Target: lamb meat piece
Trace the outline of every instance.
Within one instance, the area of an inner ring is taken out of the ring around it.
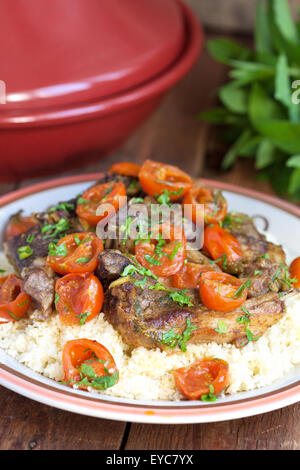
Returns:
[[[59,211],[48,212],[44,212],[33,214],[38,221],[38,224],[30,228],[25,232],[10,238],[4,242],[4,251],[9,261],[20,275],[22,275],[22,270],[32,265],[36,258],[47,258],[49,244],[68,234],[83,231],[83,228],[80,224],[78,217],[64,211],[58,210]],[[22,247],[27,247],[31,248],[32,252],[30,256],[23,258],[18,251]],[[56,234],[55,230],[58,226],[59,231]],[[59,230],[60,225],[61,230]]]
[[[119,278],[124,270],[131,262],[126,256],[124,256],[117,250],[108,249],[101,252],[98,257],[99,261],[98,267],[96,269],[95,274],[101,282],[105,290],[107,289],[111,282]]]
[[[4,250],[7,257],[9,261],[12,265],[17,273],[22,276],[23,269],[30,267],[33,263],[35,259],[46,258],[48,254],[49,239],[44,239],[43,235],[41,232],[41,225],[37,225],[32,227],[31,227],[25,232],[19,235],[9,238],[4,244]],[[25,246],[30,246],[33,251],[32,255],[20,260],[18,249]],[[28,237],[33,237],[33,241],[29,244],[28,241]]]
[[[24,282],[24,291],[31,296],[32,304],[29,313],[30,318],[38,320],[45,320],[54,312],[55,283],[58,277],[50,267],[44,265],[44,259],[36,259],[34,263],[29,267],[23,270]]]
[[[192,306],[182,306],[173,300],[166,291],[153,289],[155,282],[149,278],[143,290],[134,283],[138,276],[131,276],[132,280],[124,279],[116,281],[105,294],[103,310],[107,319],[120,333],[125,343],[132,347],[143,346],[147,348],[157,348],[171,350],[166,343],[166,335],[176,334],[181,335],[186,328],[188,318],[192,325],[198,328],[191,333],[190,342],[194,343],[209,342],[213,341],[219,343],[233,343],[239,346],[247,344],[248,340],[245,324],[237,320],[245,316],[245,310],[239,309],[226,313],[209,310],[201,302],[197,289],[190,289],[185,293],[189,298]],[[248,327],[254,338],[263,335],[267,329],[278,321],[284,313],[284,304],[277,293],[271,292],[270,293],[245,301],[243,306],[249,313],[251,320]],[[226,332],[221,334],[217,332],[219,321],[225,322],[227,328]]]

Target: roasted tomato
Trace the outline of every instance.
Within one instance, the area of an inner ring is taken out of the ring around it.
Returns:
[[[18,235],[25,232],[31,227],[37,225],[37,222],[35,218],[30,216],[22,216],[20,211],[18,213],[12,216],[9,221],[6,227],[5,232],[5,238],[6,240],[11,237]]]
[[[293,287],[296,288],[300,288],[300,257],[296,257],[298,258],[294,259],[290,266],[290,272],[292,279],[297,281],[293,283]]]
[[[149,241],[142,240],[137,243],[135,247],[135,254],[137,259],[142,266],[151,270],[154,275],[164,277],[172,276],[182,268],[186,255],[186,239],[183,230],[179,227],[167,223],[163,223],[151,229],[149,233]]]
[[[215,399],[215,395],[220,394],[225,389],[228,378],[229,364],[225,361],[221,359],[211,358],[205,358],[196,362],[190,366],[181,368],[174,371],[175,383],[180,392],[190,400],[197,400],[202,399],[212,401],[211,399]]]
[[[202,221],[202,214],[204,208],[204,220],[206,224],[209,224],[223,221],[227,213],[228,205],[226,200],[220,191],[196,185],[191,188],[185,196],[183,200],[185,215],[197,224],[197,221]]]
[[[127,176],[138,177],[141,167],[140,165],[134,163],[128,162],[121,162],[115,164],[111,166],[109,172],[111,173],[115,173]]]
[[[57,244],[51,243],[49,245],[49,254],[47,258],[47,265],[51,267],[56,272],[63,275],[69,273],[79,273],[92,272],[96,269],[98,262],[98,255],[103,249],[103,243],[93,232],[82,232],[80,233],[70,234],[60,239]]]
[[[126,186],[121,182],[109,182],[94,186],[83,193],[82,197],[79,198],[76,210],[77,215],[91,224],[95,226],[101,221],[111,216],[121,208],[126,202]],[[103,208],[100,207],[104,204]]]
[[[10,275],[0,278],[0,323],[13,322],[19,320],[25,316],[30,306],[31,300],[29,295],[23,291],[23,281],[14,274],[10,274]]]
[[[213,267],[203,264],[198,264],[187,262],[173,277],[173,287],[181,289],[188,288],[198,288],[199,284],[199,281],[201,273],[209,271],[216,271]]]
[[[186,193],[192,186],[193,182],[190,176],[175,166],[164,164],[150,160],[146,160],[142,166],[139,175],[140,182],[145,193],[151,196],[161,195],[166,190],[171,201],[174,201],[184,196]]]
[[[204,250],[208,252],[211,257],[215,260],[220,259],[218,263],[220,267],[225,269],[227,264],[234,264],[240,261],[242,257],[242,250],[241,246],[239,242],[235,237],[222,227],[218,224],[214,224],[206,227],[204,231]]]
[[[200,296],[203,304],[209,309],[224,312],[228,312],[241,306],[247,298],[248,293],[247,284],[231,275],[225,273],[215,272],[205,272],[200,275],[199,288]]]
[[[88,273],[71,273],[57,280],[55,288],[55,304],[58,312],[63,323],[68,325],[81,324],[81,325],[91,320],[100,313],[103,303],[103,290],[102,285],[95,275]]]
[[[101,344],[96,341],[88,339],[76,339],[67,342],[64,347],[62,355],[64,374],[63,382],[71,386],[75,385],[79,388],[85,390],[89,387],[92,387],[100,390],[104,390],[118,383],[119,373],[114,360],[109,351]]]

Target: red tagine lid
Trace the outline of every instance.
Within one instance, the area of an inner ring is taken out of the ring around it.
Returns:
[[[0,113],[10,110],[26,110],[68,105],[97,100],[129,90],[155,77],[169,67],[179,56],[184,46],[185,38],[185,28],[184,17],[180,5],[174,0],[10,0],[1,4],[0,29],[0,78],[6,89],[6,104],[1,105]]]

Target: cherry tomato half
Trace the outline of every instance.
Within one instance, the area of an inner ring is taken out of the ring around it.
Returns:
[[[103,249],[103,243],[93,232],[81,232],[67,235],[59,240],[57,244],[53,244],[53,247],[49,246],[49,254],[47,258],[46,264],[52,268],[56,272],[63,275],[69,273],[78,273],[93,272],[96,268],[98,264],[98,255]]]
[[[224,312],[228,312],[237,308],[243,304],[246,299],[248,294],[248,290],[245,284],[240,280],[226,273],[214,272],[205,272],[200,275],[199,288],[200,296],[203,304],[209,309]]]
[[[98,278],[92,274],[88,273],[71,273],[57,280],[55,288],[56,296],[55,304],[61,320],[64,323],[68,325],[81,324],[81,325],[91,320],[100,313],[103,303],[103,290],[102,285]]]
[[[229,364],[225,361],[221,359],[211,358],[205,358],[196,362],[190,366],[181,368],[174,371],[174,375],[175,383],[180,392],[190,400],[198,400],[205,395],[210,394],[216,395],[221,393],[226,386],[228,378]]]
[[[77,383],[78,388],[85,390],[89,387],[104,390],[117,383],[119,374],[114,359],[108,350],[101,344],[96,341],[88,339],[76,339],[67,342],[64,346],[62,355],[64,374],[63,381],[72,386]]]
[[[22,216],[21,213],[17,213],[11,217],[5,229],[5,238],[6,240],[11,237],[18,235],[25,232],[31,227],[37,225],[37,222],[35,218],[30,216]]]
[[[25,316],[30,306],[31,302],[30,296],[24,292],[23,285],[23,280],[19,278],[14,274],[10,274],[10,275],[0,278],[0,323],[14,322],[19,320]]]
[[[196,224],[199,219],[201,224],[203,207],[204,204],[204,220],[206,224],[209,224],[223,221],[226,215],[228,207],[227,201],[223,196],[221,192],[205,187],[195,185],[191,189],[185,196],[182,203],[184,204],[185,215],[189,218]]]
[[[95,226],[102,220],[112,216],[116,212],[126,203],[126,186],[121,182],[108,182],[93,187],[84,192],[77,205],[76,212],[78,216]],[[101,209],[101,204],[104,207]]]
[[[166,277],[173,275],[182,268],[186,255],[186,239],[183,230],[179,227],[167,223],[163,223],[156,226],[150,230],[149,241],[139,241],[135,247],[135,254],[137,259],[142,266],[151,270],[151,272],[157,276]]]
[[[293,279],[297,279],[297,282],[293,283],[293,287],[296,288],[300,288],[300,257],[296,257],[298,258],[294,259],[290,266],[290,274]]]
[[[216,260],[223,257],[218,263],[220,267],[225,267],[225,263],[231,264],[236,263],[242,258],[242,250],[241,246],[239,242],[235,237],[222,227],[218,224],[214,224],[206,227],[204,231],[204,250],[208,252],[213,259]]]
[[[109,172],[110,173],[115,173],[127,176],[138,177],[141,167],[140,165],[134,163],[128,162],[121,162],[115,164],[110,167]]]
[[[161,194],[165,191],[168,191],[171,202],[174,201],[184,196],[188,190],[192,187],[193,182],[190,176],[175,166],[164,164],[150,160],[146,160],[142,166],[139,175],[140,182],[145,193],[151,196],[156,196]]]
[[[182,267],[173,277],[173,287],[181,289],[190,288],[198,288],[201,273],[209,271],[216,271],[213,267],[203,264],[198,264],[187,262]]]

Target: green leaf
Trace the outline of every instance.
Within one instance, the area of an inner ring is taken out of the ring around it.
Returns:
[[[292,172],[289,182],[288,191],[291,194],[297,193],[300,189],[300,168],[295,168]]]
[[[275,75],[275,68],[272,64],[272,66],[255,62],[246,62],[236,60],[231,62],[235,68],[229,72],[229,76],[237,81],[241,85],[251,84],[255,81],[263,81],[267,80],[271,78]]]
[[[284,118],[285,114],[282,108],[278,103],[274,101],[260,84],[256,83],[252,86],[249,98],[249,107],[248,111],[250,120],[253,126],[259,130],[259,126],[258,124],[262,121],[267,121],[267,120]]]
[[[287,40],[292,43],[297,43],[299,39],[298,33],[296,25],[293,20],[288,2],[285,0],[272,0],[273,13],[274,21],[283,37]]]
[[[291,85],[289,77],[288,64],[287,58],[285,54],[281,54],[278,58],[276,67],[275,88],[275,98],[283,104],[288,107],[290,106],[291,102]]]
[[[258,0],[256,8],[255,31],[255,43],[256,51],[261,54],[264,53],[271,53],[273,50],[271,34],[270,29],[268,16],[262,0]]]
[[[261,122],[255,127],[260,131],[262,135],[269,138],[273,143],[277,147],[284,152],[290,154],[296,154],[300,153],[300,124],[292,123],[288,121],[278,120],[269,120],[271,121]]]
[[[246,129],[238,138],[225,155],[222,162],[222,169],[228,169],[235,161],[244,145],[249,141],[252,136],[251,130],[247,129]]]
[[[233,60],[237,59],[242,60],[248,60],[253,54],[251,50],[243,46],[238,43],[225,38],[223,39],[216,39],[207,41],[207,46],[208,50],[213,57],[218,61],[227,65],[231,65]]]
[[[238,114],[246,114],[248,107],[248,90],[244,88],[239,87],[235,82],[232,82],[226,85],[225,85],[219,89],[219,96],[224,105],[231,111]]]
[[[292,98],[292,89],[290,77],[289,67],[287,58],[285,54],[281,54],[277,61],[276,67],[275,88],[275,92],[274,94],[275,98],[288,108],[288,112],[291,122],[297,122],[299,119],[299,106],[293,103]]]
[[[300,63],[300,53],[297,27],[294,23],[286,0],[268,0],[268,15],[271,34],[274,47],[278,53],[285,53],[290,61]]]
[[[261,136],[256,136],[252,137],[247,141],[245,143],[240,149],[239,154],[243,157],[252,157],[256,155],[259,146],[263,139]]]
[[[300,155],[295,155],[291,157],[287,160],[286,166],[287,164],[287,167],[291,167],[300,168]]]
[[[266,139],[265,139],[260,143],[256,156],[256,169],[262,169],[270,165],[274,160],[276,152],[276,149],[270,140]]]

